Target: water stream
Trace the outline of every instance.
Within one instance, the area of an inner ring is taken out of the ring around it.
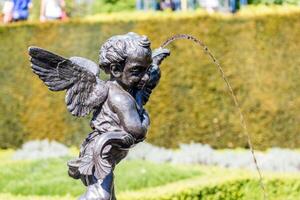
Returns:
[[[174,41],[180,39],[185,39],[190,40],[194,42],[203,48],[204,52],[211,58],[213,62],[217,67],[219,71],[229,90],[235,105],[238,111],[240,118],[240,123],[243,129],[243,131],[247,139],[247,142],[249,146],[257,172],[258,172],[260,185],[261,188],[263,193],[263,200],[267,200],[267,194],[265,186],[263,181],[263,177],[260,169],[258,165],[254,150],[253,145],[251,141],[251,137],[248,131],[247,125],[242,111],[236,96],[223,69],[216,58],[215,57],[204,43],[196,38],[190,35],[184,34],[177,34],[167,39],[161,46],[161,48],[164,48]]]

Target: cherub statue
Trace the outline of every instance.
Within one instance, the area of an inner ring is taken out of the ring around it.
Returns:
[[[79,199],[82,200],[112,200],[116,199],[114,192],[114,177],[113,172],[115,167],[127,154],[129,149],[145,139],[148,127],[150,123],[149,116],[143,106],[147,103],[151,93],[158,83],[160,78],[160,71],[159,66],[163,59],[170,54],[169,50],[160,48],[156,49],[152,52],[150,46],[150,42],[146,36],[141,36],[135,33],[130,33],[123,35],[113,36],[104,43],[100,50],[100,57],[99,66],[95,63],[87,59],[79,57],[72,57],[67,59],[55,54],[37,47],[30,47],[29,52],[32,70],[47,85],[50,90],[55,91],[67,90],[65,100],[68,110],[75,116],[82,117],[87,115],[93,111],[93,116],[90,125],[93,131],[86,138],[81,147],[79,157],[68,162],[69,171],[68,172],[70,176],[76,179],[81,179],[87,190]],[[106,81],[100,80],[99,75],[100,71],[99,67],[106,73],[110,75],[110,79]]]

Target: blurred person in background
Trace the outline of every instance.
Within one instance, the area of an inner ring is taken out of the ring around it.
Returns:
[[[156,10],[157,8],[157,1],[155,0],[144,0],[144,9],[147,10]]]
[[[152,4],[153,10],[157,11],[161,10],[160,4],[161,0],[152,0]]]
[[[172,11],[176,8],[174,8],[174,5],[172,1],[173,0],[161,0],[160,2],[160,6],[161,10],[166,11]]]
[[[154,6],[156,11],[162,10],[161,9],[160,4],[160,0],[155,0],[154,3],[155,1],[155,6]]]
[[[3,23],[7,24],[8,23],[12,22],[13,5],[13,1],[11,0],[7,0],[5,1],[4,1],[2,13],[3,13]]]
[[[160,1],[158,0],[136,0],[136,9],[139,10],[160,10]]]
[[[229,4],[230,10],[231,13],[235,13],[237,9],[236,2],[236,0],[229,0]]]
[[[181,0],[173,0],[174,8],[175,11],[180,11],[181,9]]]
[[[187,8],[190,10],[195,10],[196,8],[196,0],[187,0]]]
[[[31,0],[13,0],[13,6],[12,17],[12,21],[23,21],[28,19],[30,12],[29,14],[29,10],[33,7],[32,6]]]
[[[196,8],[196,0],[181,0],[181,9],[182,11],[193,10]]]
[[[43,0],[41,1],[40,20],[42,22],[54,20],[63,20],[67,18],[67,16],[65,10],[65,1],[63,0]]]
[[[182,11],[186,11],[187,9],[187,0],[181,0],[181,9]]]
[[[204,8],[207,12],[212,13],[218,10],[219,6],[219,0],[199,0],[199,5]]]
[[[144,10],[144,0],[136,0],[136,9],[139,10]]]
[[[240,0],[240,6],[244,6],[248,4],[248,1],[246,0]]]
[[[230,0],[229,3],[230,8],[230,12],[234,13],[236,12],[238,8],[238,4],[237,0]],[[239,3],[240,7],[247,5],[248,1],[246,0],[239,0]]]

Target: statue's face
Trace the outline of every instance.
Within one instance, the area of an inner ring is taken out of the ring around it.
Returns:
[[[146,73],[147,69],[148,69],[152,62],[152,59],[148,57],[144,56],[140,57],[128,57],[124,66],[122,75],[120,78],[123,86],[125,86],[127,90],[128,89],[138,88],[142,85],[139,84],[141,80],[146,81],[145,79],[149,78],[147,74]]]

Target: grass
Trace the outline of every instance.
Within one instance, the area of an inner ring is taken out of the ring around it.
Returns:
[[[185,167],[187,166],[179,166],[168,164],[160,164],[143,161],[126,161],[117,166],[115,176],[116,174],[116,191],[129,191],[136,190],[158,186],[165,185],[166,183],[175,182],[179,180],[187,179],[192,177],[199,176],[203,174],[202,170],[191,166]]]
[[[74,180],[68,177],[66,163],[69,158],[60,158],[58,159],[52,159],[33,161],[8,161],[0,163],[0,193],[8,193],[16,195],[53,195],[64,196],[66,195],[77,196],[83,193],[85,189],[80,181]],[[118,165],[115,172],[116,190],[118,192],[138,190],[142,188],[146,188],[163,185],[168,183],[201,175],[201,170],[192,167],[188,168],[166,164],[158,164],[142,161],[124,161]]]
[[[205,192],[204,200],[222,199],[221,196],[225,199],[258,200],[263,199],[256,172],[236,169],[226,169],[215,167],[183,165],[159,164],[143,161],[123,161],[117,167],[115,172],[117,196],[122,200],[133,200],[144,199],[151,200],[158,199],[162,196],[166,199],[171,199],[179,193],[194,193]],[[68,157],[63,158],[39,160],[35,161],[13,161],[9,158],[13,155],[13,150],[7,151],[0,151],[0,158],[2,162],[0,164],[0,200],[70,200],[75,198],[84,192],[85,188],[81,183],[68,177],[66,163]],[[264,179],[270,200],[299,200],[300,181],[300,173],[291,174],[269,173],[264,173]],[[230,193],[236,189],[243,198],[233,198]]]

